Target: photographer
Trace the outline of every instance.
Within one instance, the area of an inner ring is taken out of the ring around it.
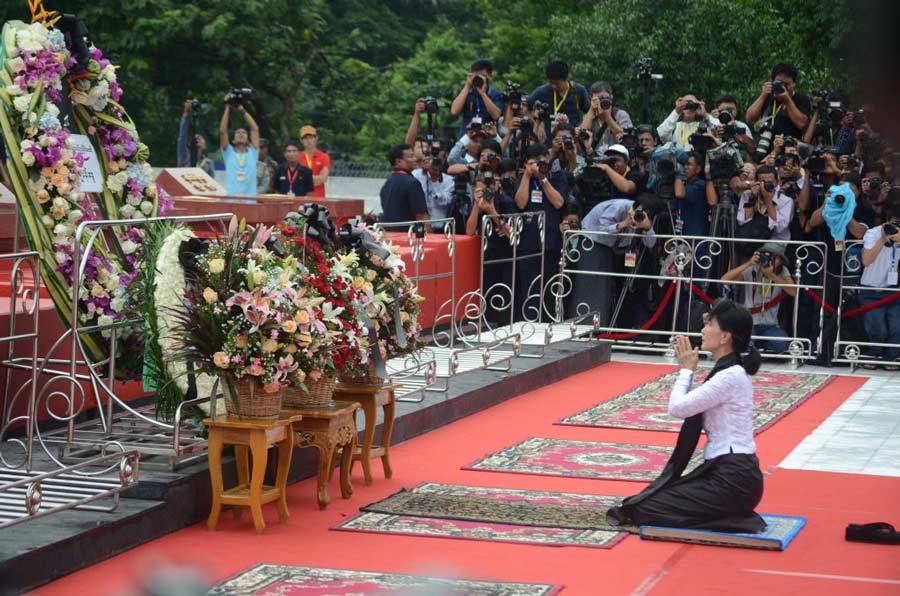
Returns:
[[[409,145],[403,144],[392,147],[388,155],[392,169],[392,173],[381,188],[380,197],[383,212],[380,220],[385,223],[406,222],[416,220],[427,220],[429,216],[424,193],[421,186],[411,174],[415,166],[414,152]]]
[[[893,292],[897,291],[898,281],[898,265],[900,258],[900,204],[895,202],[889,205],[886,212],[887,223],[866,231],[863,239],[864,243],[862,258],[864,269],[860,282],[861,285],[873,288],[893,288]],[[864,326],[870,342],[894,344],[891,348],[871,347],[870,355],[892,363],[896,362],[900,356],[900,300],[893,301],[873,309],[864,313]],[[891,296],[892,292],[873,289],[859,291],[860,306],[866,306]],[[897,366],[893,364],[884,367],[890,370],[897,370]]]
[[[429,149],[429,155],[426,160],[427,164],[412,171],[412,175],[420,184],[424,193],[430,219],[434,220],[447,218],[452,200],[454,185],[453,177],[443,171],[445,154],[439,142],[435,142]],[[437,229],[443,229],[443,224],[434,224]]]
[[[770,81],[763,83],[760,95],[747,109],[745,119],[748,124],[760,122],[757,126],[761,130],[765,127],[769,128],[772,135],[788,135],[799,139],[808,123],[812,109],[810,99],[805,95],[794,92],[795,84],[799,82],[799,72],[792,63],[779,63],[772,68]]]
[[[770,242],[762,245],[748,261],[730,270],[721,277],[722,281],[742,281],[760,285],[744,285],[738,286],[744,297],[743,304],[753,315],[753,335],[771,338],[787,338],[791,336],[779,325],[778,306],[782,294],[792,297],[796,296],[797,289],[786,265],[785,247],[779,243]],[[787,352],[790,342],[772,339],[760,341],[758,345],[767,351],[778,353]]]
[[[701,124],[711,127],[716,127],[720,123],[710,116],[706,111],[704,102],[698,100],[694,94],[689,93],[678,98],[672,111],[669,115],[657,128],[658,137],[662,143],[672,143],[681,150],[690,152],[693,148],[689,138],[700,130]]]
[[[260,137],[258,125],[242,103],[244,93],[238,94],[234,91],[224,97],[225,106],[219,127],[220,144],[225,162],[226,178],[225,188],[228,195],[235,196],[257,196],[257,164],[259,155]],[[242,128],[235,129],[232,144],[228,138],[229,119],[232,108],[241,113],[249,130]],[[239,90],[243,92],[248,90]]]
[[[582,218],[581,227],[586,232],[603,232],[589,236],[594,243],[589,247],[580,246],[580,260],[573,266],[579,271],[633,273],[644,267],[653,267],[650,259],[639,259],[640,246],[650,249],[656,245],[652,214],[646,210],[646,205],[627,198],[619,198],[606,201],[595,206]],[[584,304],[592,311],[599,311],[602,326],[610,322],[613,300],[618,296],[622,283],[621,278],[602,275],[576,275],[573,281],[574,305],[578,306]],[[629,301],[631,312],[643,301]],[[638,325],[640,316],[635,315],[631,323]],[[641,234],[640,240],[629,234]],[[645,250],[644,255],[652,254]]]
[[[500,186],[498,177],[489,172],[481,173],[475,180],[474,187],[475,199],[472,210],[466,222],[466,235],[484,235],[482,225],[485,214],[492,220],[483,255],[484,262],[482,284],[482,296],[485,301],[486,316],[488,321],[496,323],[509,322],[509,315],[498,310],[490,297],[495,296],[505,296],[506,292],[502,287],[511,288],[512,278],[512,267],[507,263],[486,263],[511,258],[512,252],[507,227],[500,215],[516,213],[517,209],[512,198],[504,192]]]
[[[754,224],[763,216],[766,220],[766,232],[760,227],[759,231],[748,237],[786,241],[790,239],[790,226],[795,208],[793,200],[782,193],[778,183],[777,172],[774,167],[765,165],[758,168],[756,172],[756,180],[750,184],[750,189],[743,192],[740,199],[737,212],[737,221],[739,225]]]
[[[514,199],[519,212],[532,212],[543,211],[545,218],[544,251],[544,283],[558,273],[561,247],[560,224],[566,197],[570,193],[567,177],[564,172],[551,173],[548,150],[541,144],[536,143],[528,147],[523,173],[518,183]],[[520,272],[517,276],[526,291],[531,287],[532,282],[540,276],[541,266],[535,259],[518,263]],[[527,225],[522,235],[520,249],[523,254],[531,252],[541,252],[541,238],[535,224]],[[547,291],[545,295],[545,305],[549,313],[552,306],[552,299]]]
[[[543,113],[543,118],[535,114],[535,118],[543,120],[546,135],[549,136],[551,122],[557,120],[558,116],[565,115],[565,121],[574,125],[581,122],[583,114],[590,106],[591,100],[587,90],[583,85],[569,81],[569,66],[563,61],[552,61],[545,66],[545,75],[548,82],[536,88],[528,98],[528,104],[531,109]],[[546,109],[538,109],[538,104],[546,106]]]
[[[185,100],[184,109],[180,121],[177,142],[177,167],[192,167],[192,151],[197,159],[193,163],[198,167],[204,170],[210,177],[214,178],[214,163],[205,155],[206,139],[202,134],[194,133],[192,144],[188,144],[188,139],[192,115],[195,103],[199,106],[199,102],[195,100]]]
[[[865,164],[862,171],[861,186],[861,192],[871,207],[873,212],[873,225],[881,225],[885,220],[886,208],[891,189],[890,183],[886,181],[886,177],[884,167],[878,163],[872,164]]]
[[[846,155],[854,152],[856,136],[854,130],[859,119],[858,114],[848,109],[845,96],[839,93],[829,93],[820,91],[814,93],[812,101],[812,116],[803,136],[803,142],[807,144],[835,146],[841,155]]]
[[[709,234],[710,207],[716,204],[716,195],[714,191],[711,195],[707,192],[707,181],[702,177],[703,169],[703,158],[698,152],[690,152],[684,166],[684,172],[675,177],[674,186],[674,191],[676,202],[675,220],[673,224],[674,233],[678,235],[695,236],[703,237]]]
[[[273,175],[274,189],[276,193],[296,197],[303,197],[312,192],[314,186],[312,170],[299,164],[300,148],[298,144],[290,142],[285,147],[284,153],[285,163],[277,166]]]
[[[451,104],[450,112],[454,116],[462,115],[460,127],[460,135],[464,135],[471,120],[475,117],[495,121],[500,118],[504,108],[503,94],[489,85],[492,79],[493,66],[491,61],[482,59],[472,63],[464,85],[460,92]]]
[[[453,166],[468,165],[478,161],[480,145],[483,141],[489,140],[500,141],[496,137],[495,126],[493,122],[483,122],[480,117],[475,117],[468,125],[465,134],[453,146],[448,157],[448,162],[452,168],[447,171],[453,175],[460,171],[452,171]]]
[[[573,125],[566,123],[555,125],[553,139],[549,155],[549,160],[551,163],[551,172],[563,171],[569,173],[574,173],[578,166],[583,166],[585,162],[584,158],[577,152]]]
[[[590,108],[586,113],[581,123],[581,128],[592,132],[593,146],[599,153],[603,153],[610,145],[617,143],[618,137],[625,129],[633,126],[630,116],[626,111],[616,107],[612,104],[614,99],[612,85],[605,80],[593,83],[590,88],[591,98]]]
[[[711,115],[721,123],[716,128],[716,136],[722,139],[732,139],[741,145],[744,153],[751,156],[754,152],[756,147],[749,125],[737,120],[739,110],[737,99],[732,95],[726,94],[718,97],[715,101],[715,108]]]

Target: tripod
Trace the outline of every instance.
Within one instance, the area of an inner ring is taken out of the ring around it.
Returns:
[[[723,237],[730,240],[727,249],[717,255],[711,268],[711,276],[718,280],[736,261],[735,235],[736,217],[736,209],[733,196],[727,180],[717,180],[715,185],[718,199],[711,215],[710,237],[714,238]],[[708,289],[710,281],[703,283],[704,290]]]
[[[642,83],[643,91],[642,96],[641,121],[646,123],[651,121],[652,80],[663,80],[663,75],[652,73],[652,61],[648,56],[640,60],[636,65],[638,73],[637,77]]]

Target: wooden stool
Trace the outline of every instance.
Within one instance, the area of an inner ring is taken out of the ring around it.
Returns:
[[[289,517],[285,496],[287,476],[290,465],[293,443],[293,435],[289,426],[300,419],[300,415],[294,413],[289,415],[282,414],[277,420],[257,420],[232,417],[209,418],[202,421],[209,429],[208,447],[210,476],[212,488],[212,507],[207,523],[208,530],[215,530],[223,504],[234,506],[234,518],[239,519],[242,512],[241,507],[250,507],[256,532],[261,534],[265,527],[261,505],[276,500],[280,522],[284,523]],[[235,451],[239,485],[227,491],[223,489],[221,456],[224,445],[235,445]],[[275,486],[264,486],[263,481],[266,469],[268,448],[271,444],[278,447],[278,461]],[[252,460],[252,478],[249,470],[248,449]]]
[[[325,406],[312,408],[293,409],[285,411],[302,417],[293,423],[294,443],[296,447],[315,447],[319,453],[317,496],[320,509],[324,509],[330,502],[328,484],[335,459],[337,448],[342,446],[340,481],[342,498],[348,499],[354,491],[350,482],[350,469],[352,465],[352,457],[357,439],[357,433],[355,421],[355,411],[361,407],[357,402],[332,402]]]
[[[360,402],[365,418],[365,424],[362,445],[357,447],[353,456],[353,462],[360,461],[363,469],[365,484],[370,486],[373,480],[371,470],[370,459],[381,457],[385,478],[391,478],[392,474],[389,451],[395,416],[395,405],[394,388],[390,385],[379,386],[369,385],[358,385],[337,383],[334,394],[334,400],[342,402]],[[379,446],[373,447],[377,417],[377,407],[382,407],[384,418],[381,441]]]

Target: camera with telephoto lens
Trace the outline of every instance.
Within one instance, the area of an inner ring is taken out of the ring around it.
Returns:
[[[647,217],[646,213],[642,207],[638,207],[634,209],[632,216],[633,221],[637,224],[641,224],[645,221]]]
[[[443,169],[443,162],[440,156],[442,150],[442,146],[440,142],[436,141],[431,143],[430,149],[431,163],[431,168],[436,170]]]
[[[718,120],[722,125],[726,125],[730,124],[734,121],[734,117],[729,109],[723,109],[718,112]]]
[[[688,100],[684,102],[683,108],[684,110],[688,110],[695,111],[700,107],[699,103],[692,100]]]
[[[795,138],[789,135],[785,135],[783,138],[783,147],[797,147],[798,142]]]
[[[578,139],[582,142],[587,142],[591,139],[591,135],[589,131],[584,129],[580,129],[578,133]]]
[[[483,201],[489,203],[493,203],[494,199],[496,195],[496,191],[490,187],[484,187],[482,191],[481,197]]]
[[[772,95],[782,95],[785,91],[785,86],[783,82],[777,80],[771,82],[772,90]]]
[[[476,89],[480,89],[486,84],[486,80],[484,76],[480,75],[475,75],[472,79],[472,87]]]
[[[623,145],[628,151],[630,156],[634,156],[641,152],[637,128],[633,127],[628,127],[623,129],[623,131],[619,143]]]
[[[424,97],[425,110],[427,114],[433,115],[437,113],[438,109],[438,102],[435,97],[431,96]]]
[[[762,185],[766,192],[770,192],[768,193],[774,192],[776,185],[774,181],[765,180]]]
[[[756,162],[761,162],[768,154],[771,148],[773,135],[772,129],[770,125],[766,124],[759,130],[759,140],[753,156]]]
[[[760,251],[759,262],[760,267],[764,268],[773,265],[774,254],[770,251]]]
[[[227,101],[230,106],[234,107],[238,107],[244,104],[252,94],[252,89],[248,88],[234,88],[227,94]]]
[[[795,199],[798,197],[800,189],[796,181],[791,180],[782,183],[780,189],[782,194],[791,198],[791,199]]]
[[[601,96],[599,99],[599,105],[602,110],[607,110],[611,109],[612,105],[612,100],[607,96]]]
[[[842,205],[845,203],[846,199],[845,195],[841,194],[837,194],[830,198],[838,205]]]
[[[197,112],[201,111],[207,108],[208,104],[197,99],[192,99],[191,102],[192,111]]]
[[[562,138],[563,148],[568,151],[571,151],[575,149],[574,137],[567,135]]]
[[[807,169],[809,169],[811,173],[818,174],[824,173],[827,166],[825,156],[826,152],[824,147],[818,147],[812,151],[812,152],[808,158],[805,165]]]

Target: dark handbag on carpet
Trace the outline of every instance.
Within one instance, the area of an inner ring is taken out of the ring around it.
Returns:
[[[896,531],[893,525],[885,522],[876,522],[878,523],[858,524],[849,524],[846,529],[845,534],[846,541],[873,543],[880,544],[891,544],[895,545],[900,544],[900,532]]]

